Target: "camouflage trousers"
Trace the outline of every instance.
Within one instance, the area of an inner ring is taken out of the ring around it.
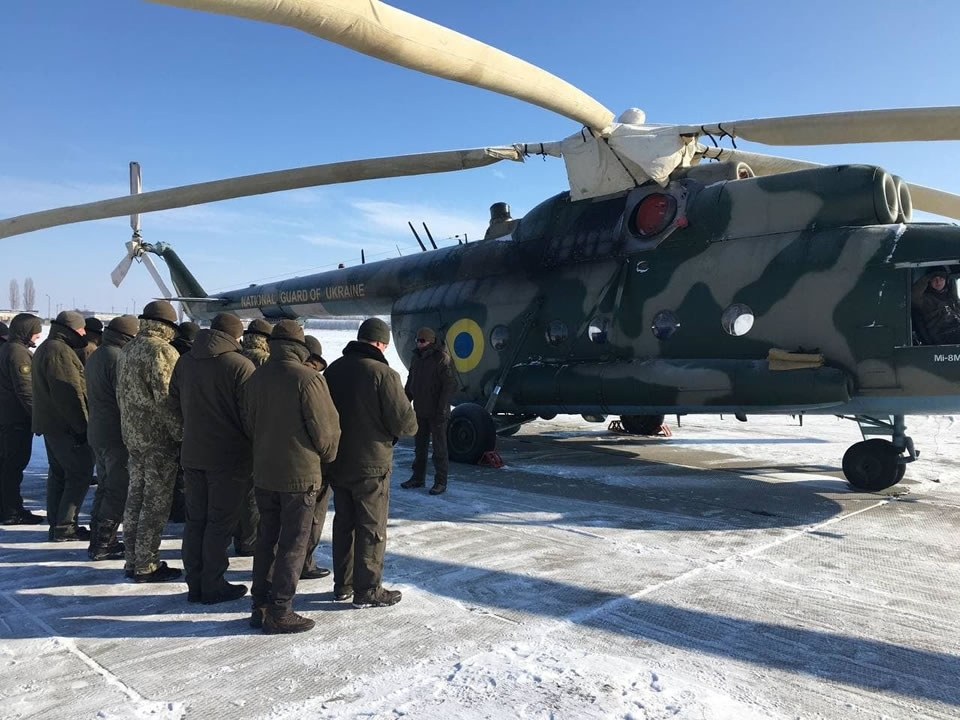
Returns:
[[[128,465],[130,481],[123,521],[125,552],[125,570],[140,574],[150,573],[157,569],[159,562],[159,551],[163,530],[169,516],[178,467],[176,448],[147,448],[143,449],[130,449]]]

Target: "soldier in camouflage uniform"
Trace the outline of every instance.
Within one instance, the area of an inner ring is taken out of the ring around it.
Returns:
[[[233,539],[235,552],[239,556],[253,556],[256,545],[258,527],[260,518],[252,486],[243,505]],[[250,322],[242,337],[242,354],[252,362],[255,368],[262,366],[269,357],[268,339],[273,328],[271,324],[262,319],[256,319]]]
[[[177,452],[182,436],[181,424],[168,405],[169,383],[179,355],[170,343],[177,330],[177,315],[169,302],[160,300],[148,303],[140,317],[140,328],[136,337],[123,347],[117,367],[117,397],[120,411],[122,438],[129,452],[130,485],[124,515],[125,573],[139,582],[158,582],[178,578],[182,572],[159,560],[159,549],[163,529],[169,515],[178,464]]]

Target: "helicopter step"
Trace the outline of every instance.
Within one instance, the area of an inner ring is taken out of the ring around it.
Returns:
[[[904,477],[906,464],[915,461],[920,453],[915,450],[912,438],[906,435],[905,419],[903,415],[889,415],[884,418],[864,415],[858,415],[851,418],[858,423],[864,440],[853,445],[844,454],[842,465],[844,474],[849,483],[859,490],[877,491],[892,487]],[[889,440],[876,436],[888,436]]]

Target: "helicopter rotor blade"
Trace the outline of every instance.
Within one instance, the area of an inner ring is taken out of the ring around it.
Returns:
[[[733,162],[743,162],[749,165],[757,175],[767,175],[823,167],[823,164],[733,149],[708,147],[701,146],[698,151],[700,156]],[[914,209],[955,219],[960,219],[960,196],[948,192],[907,182]]]
[[[131,240],[126,243],[127,249],[127,253],[114,269],[111,273],[111,279],[115,287],[119,287],[123,280],[126,276],[133,262],[135,255],[135,245]]]
[[[130,195],[137,195],[141,193],[142,186],[141,183],[141,173],[140,166],[138,162],[133,161],[129,163],[130,183]],[[130,217],[130,223],[132,231],[135,235],[139,235],[140,229],[140,221],[139,214],[134,213]]]
[[[818,145],[883,142],[960,140],[960,106],[857,111],[754,119],[699,125],[681,125],[676,127],[681,135],[702,134],[733,137],[768,145]]]
[[[144,264],[161,291],[163,297],[168,298],[172,297],[172,294],[163,280],[155,264],[148,254],[144,253],[140,256]]]
[[[482,167],[507,159],[523,162],[523,146],[501,146],[436,152],[348,161],[263,173],[177,187],[38,212],[0,220],[0,238],[26,233],[46,228],[79,222],[203,204],[224,200],[301,188],[382,178],[440,173]]]
[[[379,59],[425,73],[486,89],[519,99],[558,113],[599,132],[607,128],[613,121],[613,113],[581,90],[536,66],[467,36],[376,0],[283,0],[152,0],[158,3],[240,17],[291,27]]]

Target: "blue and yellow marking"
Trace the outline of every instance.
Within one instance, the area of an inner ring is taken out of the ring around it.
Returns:
[[[476,322],[468,318],[462,318],[451,325],[447,333],[447,344],[450,349],[455,366],[460,373],[468,372],[476,367],[480,362],[484,349],[484,338],[482,329]]]

